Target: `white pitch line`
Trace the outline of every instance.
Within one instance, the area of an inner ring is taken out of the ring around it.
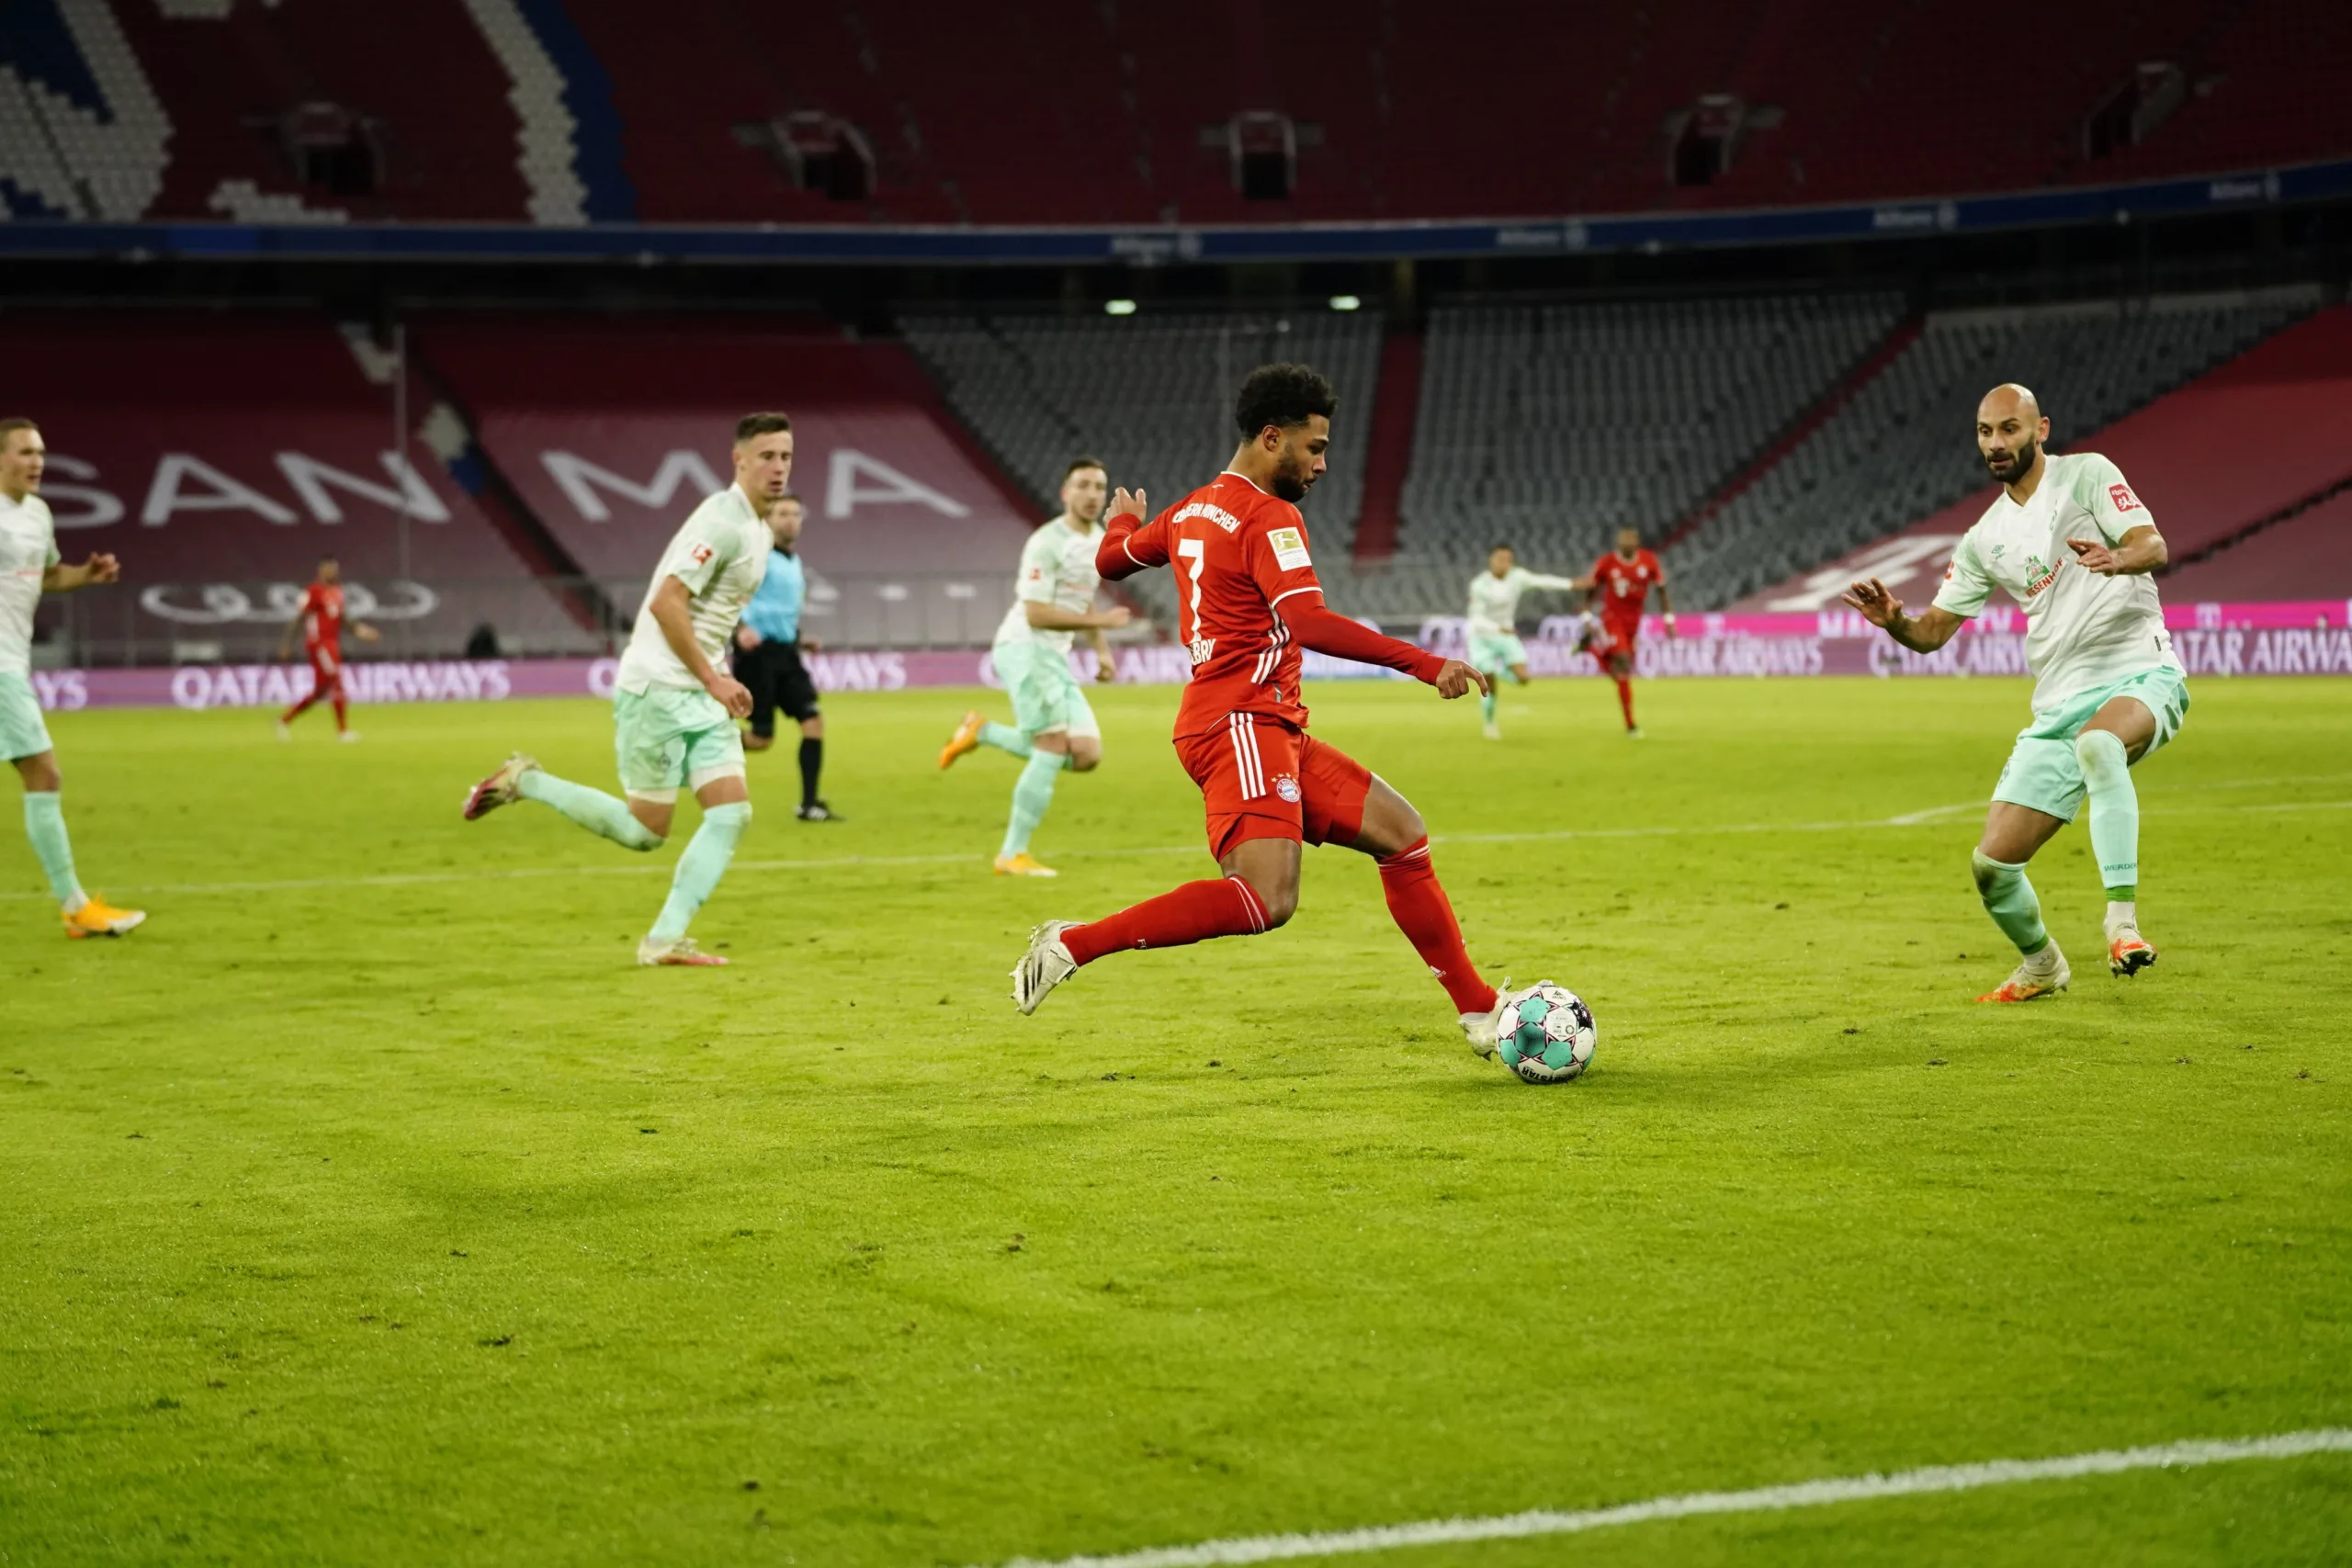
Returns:
[[[168,885],[119,885],[119,891],[141,896],[263,893],[341,888],[360,889],[586,876],[670,875],[670,862],[650,859],[602,865],[555,865],[268,880],[238,880]],[[1952,813],[1982,809],[1985,802],[1972,800],[1883,818],[1828,821],[1665,825],[1609,829],[1568,829],[1432,835],[1433,845],[1502,844],[1658,838],[1881,830],[1939,825]],[[731,863],[729,873],[843,870],[876,867],[977,864],[989,857],[972,852],[893,856],[858,855]],[[2350,800],[2143,809],[2143,817],[2188,817],[2352,808]],[[1076,860],[1206,854],[1196,840],[1186,844],[1061,851],[1060,859]],[[48,900],[45,892],[0,892],[0,902]]]
[[[1537,1510],[1506,1516],[1432,1520],[1340,1531],[1269,1535],[1052,1560],[1020,1558],[1002,1568],[1218,1568],[1297,1559],[1377,1552],[1413,1547],[1571,1534],[1665,1519],[1786,1510],[1890,1497],[1963,1492],[2017,1483],[2159,1469],[2180,1469],[2260,1459],[2282,1460],[2321,1453],[2352,1452],[2352,1428],[2332,1427],[2237,1439],[2195,1440],[2026,1461],[2002,1460],[1830,1479],[1738,1491],[1682,1494],[1608,1507],[1573,1512]]]

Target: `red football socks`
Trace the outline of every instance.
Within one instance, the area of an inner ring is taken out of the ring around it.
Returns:
[[[333,699],[332,705],[338,731],[342,732],[347,728],[347,701],[339,692]]]
[[[1392,918],[1452,998],[1459,1013],[1486,1012],[1493,1008],[1498,992],[1479,977],[1467,953],[1455,915],[1430,863],[1426,836],[1406,850],[1376,863]]]
[[[1629,677],[1613,677],[1614,682],[1620,700],[1626,728],[1630,729],[1635,728],[1633,701],[1633,692]]]
[[[1180,946],[1225,936],[1262,932],[1269,927],[1262,901],[1245,879],[1233,876],[1192,882],[1102,919],[1069,929],[1061,939],[1080,966],[1114,951]]]

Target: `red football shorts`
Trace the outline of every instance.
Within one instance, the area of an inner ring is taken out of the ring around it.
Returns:
[[[322,648],[307,649],[314,676],[314,692],[324,694],[340,685],[341,671],[338,658],[334,651]]]
[[[1312,844],[1352,841],[1361,829],[1364,806],[1373,774],[1351,757],[1300,730],[1264,716],[1237,713],[1220,728],[1173,741],[1181,761],[1204,795],[1208,843],[1213,856],[1221,861],[1238,845],[1253,838],[1283,838]]]
[[[1611,661],[1621,655],[1629,660],[1634,659],[1639,623],[1620,624],[1604,621],[1600,626],[1599,637],[1590,644],[1588,650],[1605,672]]]

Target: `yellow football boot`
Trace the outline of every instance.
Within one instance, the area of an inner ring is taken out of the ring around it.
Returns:
[[[1025,852],[1012,855],[998,855],[993,863],[994,873],[999,875],[1053,877],[1058,874],[1057,871],[1044,865]]]
[[[81,910],[62,916],[68,938],[78,940],[90,937],[111,937],[125,934],[141,924],[147,917],[144,911],[118,908],[107,904],[100,895],[89,894]]]

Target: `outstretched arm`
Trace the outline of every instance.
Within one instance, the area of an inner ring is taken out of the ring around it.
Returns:
[[[1118,605],[1101,611],[1069,612],[1051,603],[1030,600],[1023,602],[1028,626],[1037,629],[1099,631],[1102,628],[1124,627],[1128,622],[1132,614],[1125,606]]]
[[[1443,658],[1400,639],[1389,637],[1328,609],[1318,590],[1287,595],[1276,608],[1300,647],[1336,657],[1396,669],[1437,688],[1443,698],[1455,698],[1475,688],[1483,694],[1490,689],[1487,677],[1461,660]]]
[[[1868,622],[1883,629],[1900,645],[1921,653],[1931,653],[1945,646],[1963,623],[1964,618],[1932,604],[1922,615],[1906,615],[1902,604],[1876,578],[1855,583],[1841,595],[1842,602],[1861,614]]]

